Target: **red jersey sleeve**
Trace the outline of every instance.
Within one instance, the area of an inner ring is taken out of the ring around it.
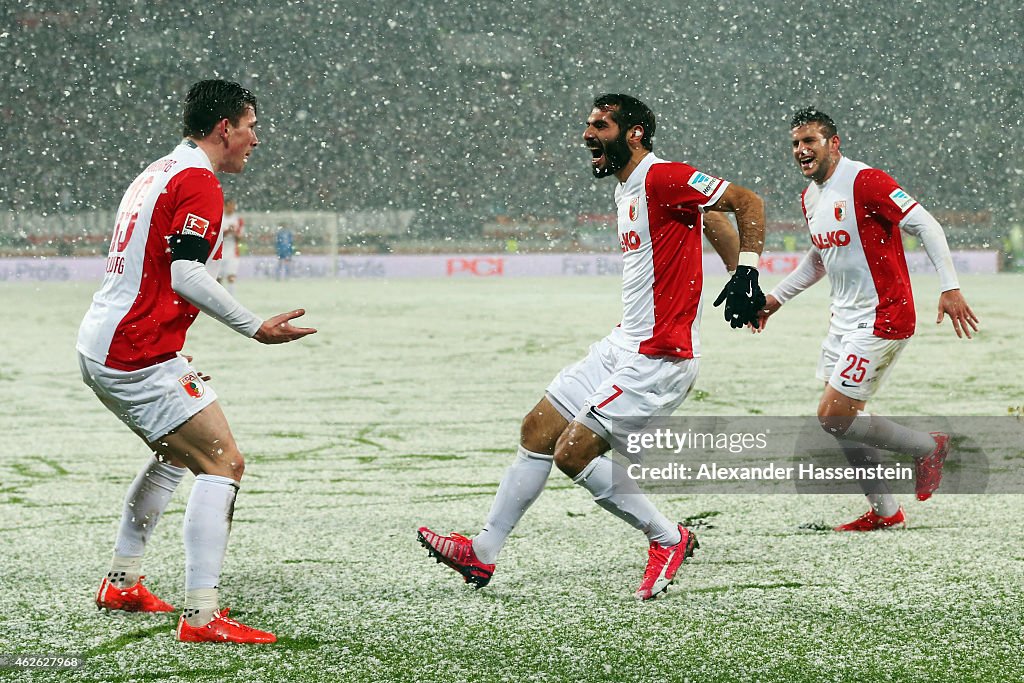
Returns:
[[[179,234],[193,235],[204,238],[212,248],[216,245],[221,226],[223,211],[223,194],[221,186],[213,173],[206,169],[198,168],[188,168],[172,178],[167,188],[173,209],[168,235]]]
[[[676,162],[654,164],[648,173],[647,182],[650,193],[666,206],[705,206],[718,200],[727,183],[722,179],[700,171],[687,164]]]
[[[868,215],[876,215],[896,226],[918,203],[901,188],[893,178],[879,169],[869,168],[861,171],[857,176],[854,183],[854,197],[856,202],[863,207],[864,212]]]
[[[674,213],[686,216],[689,220],[697,213],[698,209],[716,203],[729,183],[718,177],[702,172],[687,164],[679,162],[656,163],[650,168],[646,180],[648,197],[658,205]]]

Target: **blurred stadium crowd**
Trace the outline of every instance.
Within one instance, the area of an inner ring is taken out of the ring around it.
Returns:
[[[98,0],[73,3],[26,1],[0,7],[0,44],[6,76],[0,88],[0,212],[55,215],[114,209],[126,185],[146,163],[172,149],[179,134],[180,101],[190,82],[211,76],[238,80],[258,94],[261,144],[243,177],[225,178],[225,193],[237,199],[243,212],[411,210],[410,239],[461,240],[502,225],[533,227],[586,225],[610,210],[611,182],[594,182],[579,136],[593,95],[607,91],[631,92],[648,102],[660,119],[654,150],[661,156],[685,161],[750,187],[767,198],[769,218],[782,233],[798,223],[801,179],[789,160],[788,117],[797,108],[813,103],[836,118],[847,155],[886,169],[948,225],[951,243],[979,246],[997,239],[1024,210],[1021,124],[1024,51],[1020,7],[1011,1],[961,3],[801,2],[714,3],[684,8],[668,0],[643,5],[503,0],[401,2],[352,0],[268,3]]]

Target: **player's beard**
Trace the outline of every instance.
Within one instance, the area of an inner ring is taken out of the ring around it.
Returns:
[[[626,166],[629,162],[632,156],[631,151],[626,140],[626,135],[624,131],[619,137],[603,146],[603,150],[605,158],[605,162],[603,166],[593,166],[592,171],[595,178],[602,178],[615,173]]]
[[[809,175],[807,175],[798,159],[797,162],[798,167],[805,176],[807,178],[819,185],[825,182],[829,174],[839,159],[834,158],[827,150],[820,158],[815,154],[816,169]]]

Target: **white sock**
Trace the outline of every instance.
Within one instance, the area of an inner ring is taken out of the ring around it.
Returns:
[[[916,458],[922,458],[930,454],[936,447],[935,439],[929,433],[912,430],[902,426],[884,417],[860,411],[842,438],[866,444],[873,447],[900,453],[908,454]]]
[[[122,515],[114,549],[114,556],[108,577],[113,584],[119,587],[133,586],[139,579],[145,546],[178,485],[187,470],[160,461],[154,457],[145,464],[131,484],[125,498]]]
[[[238,484],[235,480],[220,476],[203,474],[197,476],[185,511],[184,534],[186,569],[186,607],[190,607],[187,595],[201,589],[216,589],[218,585],[230,530]],[[202,605],[211,614],[216,605]]]
[[[502,478],[483,529],[473,540],[473,549],[480,561],[489,564],[493,564],[512,530],[528,509],[542,492],[552,467],[553,457],[549,455],[534,453],[519,445],[516,457]]]
[[[884,480],[872,479],[864,479],[859,482],[874,512],[883,517],[890,517],[898,511],[899,506],[888,485]],[[881,461],[882,455],[877,449],[862,443],[845,439],[837,439],[849,463],[855,467],[869,467]]]
[[[868,494],[866,497],[873,511],[879,516],[888,518],[896,514],[899,510],[899,504],[891,494]]]
[[[573,481],[589,491],[598,505],[645,533],[649,541],[665,546],[677,545],[681,539],[678,527],[657,510],[647,497],[640,490],[635,481],[627,475],[625,468],[607,456],[599,456],[591,461],[587,466]]]
[[[112,559],[110,569],[107,574],[107,578],[110,584],[118,588],[124,589],[132,586],[139,581],[141,574],[142,556],[130,557],[119,556],[115,554]]]
[[[219,598],[217,588],[202,588],[187,591],[183,614],[186,621],[191,627],[200,627],[210,622],[218,611]]]

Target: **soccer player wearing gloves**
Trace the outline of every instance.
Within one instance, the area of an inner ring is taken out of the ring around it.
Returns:
[[[764,307],[766,299],[759,285],[757,267],[759,259],[759,253],[747,251],[740,251],[737,268],[715,301],[713,306],[717,307],[725,302],[724,318],[734,328],[741,328],[749,324],[755,328],[759,327],[759,316]]]
[[[743,258],[725,296],[728,317],[742,325],[756,322],[760,294],[754,269],[764,241],[764,203],[755,193],[691,166],[659,159],[652,153],[655,118],[649,107],[631,96],[609,94],[595,99],[583,134],[595,178],[615,175],[618,237],[623,254],[622,321],[608,336],[592,345],[586,357],[561,371],[548,387],[545,395],[523,420],[518,452],[501,482],[482,531],[472,540],[459,534],[443,535],[421,526],[417,536],[432,557],[461,573],[466,581],[482,587],[490,581],[498,555],[513,528],[543,490],[553,465],[591,494],[596,504],[643,533],[649,543],[647,567],[634,597],[645,601],[666,590],[682,563],[698,546],[694,532],[667,519],[628,476],[624,468],[604,453],[654,417],[671,414],[684,400],[696,380],[700,350],[698,331],[702,299],[702,225],[705,211],[735,213]],[[729,228],[718,221],[724,237]]]

